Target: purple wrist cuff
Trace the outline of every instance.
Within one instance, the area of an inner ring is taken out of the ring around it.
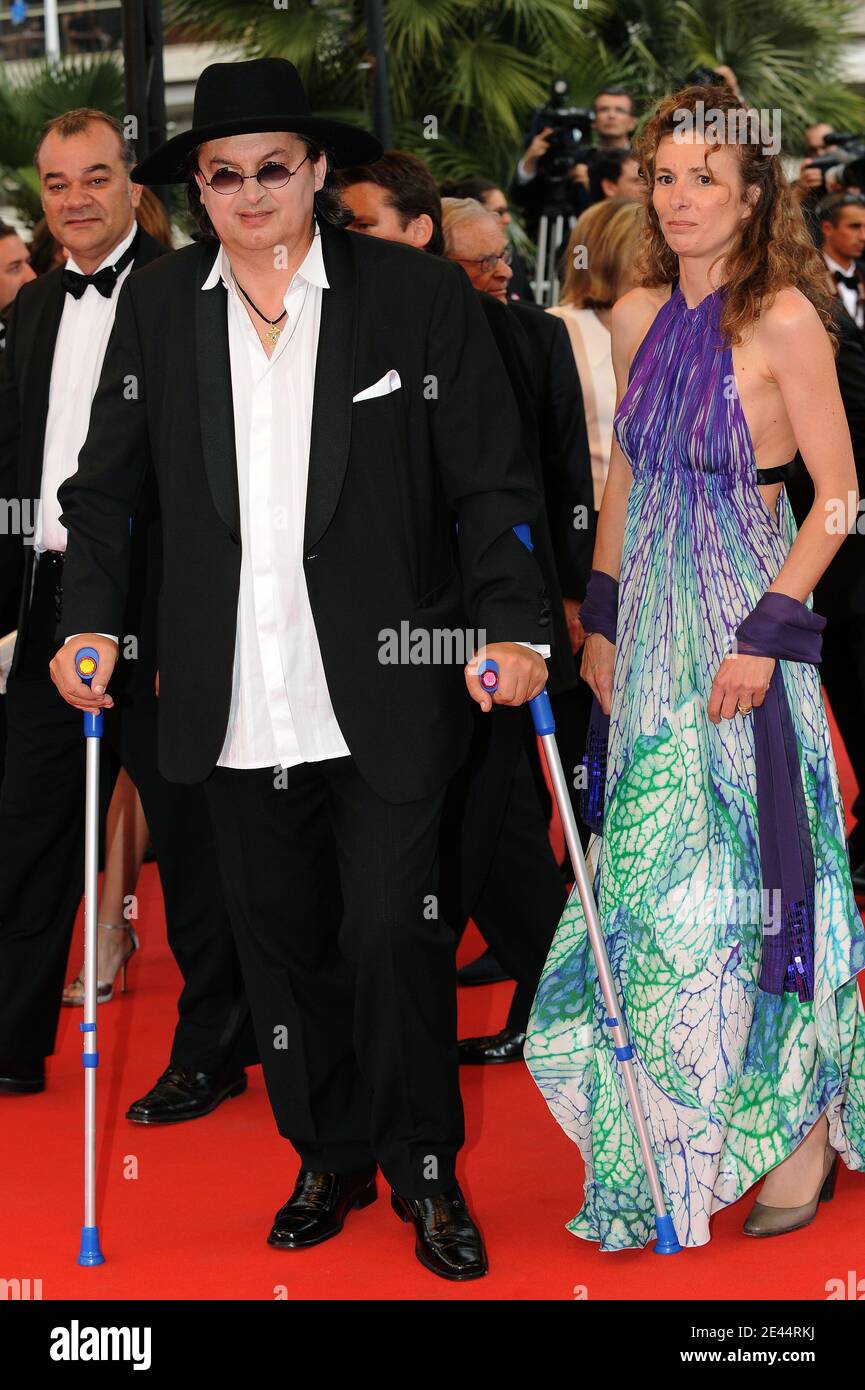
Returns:
[[[618,611],[619,593],[619,582],[604,572],[593,569],[590,574],[585,597],[580,609],[580,622],[586,634],[599,633],[615,646]]]
[[[815,664],[819,664],[822,652],[822,632],[826,625],[826,618],[810,610],[803,604],[787,595],[774,592],[764,594],[736,631],[738,653]]]

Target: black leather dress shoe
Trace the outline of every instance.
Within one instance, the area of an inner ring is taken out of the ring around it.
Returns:
[[[44,1058],[33,1061],[16,1061],[0,1059],[0,1092],[12,1094],[30,1094],[44,1091],[45,1085]]]
[[[145,1096],[132,1104],[126,1113],[126,1118],[137,1123],[149,1125],[169,1124],[194,1119],[211,1113],[225,1100],[239,1095],[247,1089],[247,1078],[244,1070],[214,1074],[194,1071],[181,1067],[169,1067]]]
[[[495,1035],[460,1040],[458,1044],[458,1058],[460,1064],[477,1065],[499,1064],[523,1059],[526,1034],[505,1028]]]
[[[504,982],[511,978],[495,958],[491,950],[487,949],[481,955],[458,970],[457,975],[458,984],[462,986],[476,986]]]
[[[459,1186],[455,1185],[445,1193],[427,1198],[409,1199],[392,1192],[390,1204],[404,1222],[413,1221],[416,1233],[415,1253],[419,1262],[436,1275],[452,1281],[465,1281],[481,1277],[487,1273],[488,1261],[482,1237],[468,1210]]]
[[[349,1175],[317,1172],[301,1168],[291,1197],[277,1213],[267,1243],[281,1249],[304,1249],[318,1244],[338,1234],[342,1229],[349,1211],[367,1207],[377,1199],[376,1169]]]

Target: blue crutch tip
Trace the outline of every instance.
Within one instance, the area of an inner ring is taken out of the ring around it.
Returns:
[[[93,1226],[82,1226],[81,1244],[77,1262],[80,1266],[95,1266],[103,1264],[105,1260],[99,1245],[98,1227]]]
[[[529,705],[536,733],[541,737],[555,733],[556,727],[548,691],[544,690],[530,701]]]
[[[653,1248],[655,1254],[665,1255],[680,1253],[682,1248],[678,1242],[672,1220],[669,1215],[655,1217],[657,1240]]]

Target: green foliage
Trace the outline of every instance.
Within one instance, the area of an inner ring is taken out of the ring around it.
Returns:
[[[440,178],[479,172],[506,183],[529,113],[545,100],[553,78],[567,78],[571,103],[588,106],[600,85],[623,82],[633,91],[642,110],[678,85],[695,65],[727,64],[735,70],[746,102],[759,107],[781,108],[785,149],[799,149],[804,125],[818,117],[848,128],[865,129],[865,101],[841,82],[841,62],[855,5],[849,0],[719,0],[587,0],[583,9],[570,0],[383,0],[395,140],[422,155]],[[196,33],[240,43],[249,53],[289,57],[301,71],[315,108],[343,108],[356,123],[371,124],[372,84],[362,0],[280,0],[280,7],[257,0],[167,0],[166,18],[195,26]],[[425,138],[424,119],[436,116],[438,138]]]
[[[87,57],[82,55],[56,64],[42,63],[30,68],[25,77],[10,80],[0,71],[0,181],[5,201],[15,207],[31,226],[42,216],[38,178],[32,159],[38,136],[45,122],[54,116],[79,107],[91,107],[121,117],[124,109],[124,89],[122,71],[116,56]]]

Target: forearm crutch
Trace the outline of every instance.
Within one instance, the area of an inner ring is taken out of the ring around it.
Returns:
[[[633,1063],[634,1052],[621,1017],[621,1010],[592,887],[577,828],[576,820],[555,737],[555,722],[549,697],[545,690],[528,702],[536,733],[540,739],[575,876],[606,1011],[605,1023],[611,1031],[615,1054],[619,1061],[655,1211],[656,1239],[654,1253],[673,1254],[681,1251],[671,1217],[667,1213],[662,1189],[635,1078]],[[478,673],[481,685],[491,695],[498,687],[498,665],[490,659],[479,663]]]
[[[84,1220],[77,1263],[83,1267],[104,1264],[96,1221],[96,1070],[99,1059],[96,1034],[97,992],[97,945],[99,832],[100,750],[103,721],[102,711],[84,712],[84,733],[86,748],[85,835],[85,886],[84,1011],[80,1028],[83,1035],[83,1062],[85,1083],[84,1114]],[[98,667],[99,655],[95,649],[86,647],[77,651],[75,665],[79,676],[89,687]]]

